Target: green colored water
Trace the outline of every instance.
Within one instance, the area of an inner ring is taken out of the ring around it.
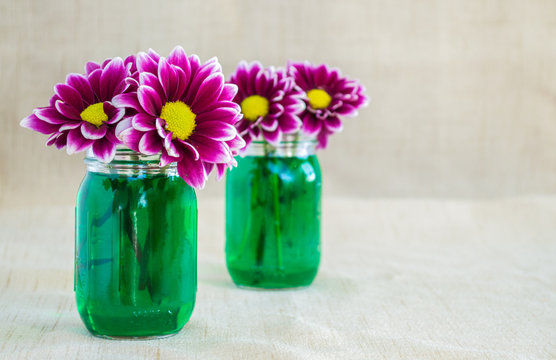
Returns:
[[[249,156],[238,159],[238,167],[228,172],[226,190],[226,257],[227,267],[234,283],[240,286],[268,288],[286,288],[310,285],[316,276],[320,259],[321,180],[320,169],[316,155],[302,158],[294,157]]]
[[[162,336],[178,332],[190,318],[195,303],[196,277],[197,204],[194,190],[177,176],[155,175],[129,177],[118,175],[88,172],[78,192],[76,211],[76,240],[75,289],[78,311],[89,332],[97,335],[115,337],[133,337]]]

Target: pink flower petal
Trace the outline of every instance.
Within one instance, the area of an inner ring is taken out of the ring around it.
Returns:
[[[224,122],[218,121],[203,121],[205,122],[200,122],[196,125],[195,132],[198,134],[205,136],[214,140],[225,141],[230,140],[237,136],[237,132],[236,128],[232,125]]]
[[[205,184],[207,176],[202,161],[198,160],[194,160],[191,155],[187,154],[182,157],[182,158],[177,164],[177,168],[179,176],[189,185],[194,188],[198,189],[202,189]]]
[[[143,52],[139,52],[137,56],[136,61],[137,70],[140,72],[149,72],[153,74],[157,74],[158,66],[156,61],[152,59],[149,55]]]
[[[268,71],[261,71],[255,76],[254,86],[254,90],[256,94],[265,95],[272,89],[276,82],[276,77],[270,75]]]
[[[343,106],[343,101],[338,98],[334,98],[331,102],[328,107],[331,111],[335,111],[339,108]]]
[[[36,115],[32,114],[27,117],[21,120],[20,126],[39,132],[43,134],[49,134],[57,132],[59,128],[59,125],[56,125],[40,120]]]
[[[167,98],[163,88],[158,77],[156,75],[147,72],[139,74],[140,84],[141,85],[145,85],[150,87],[154,89],[156,93],[160,96],[162,102],[165,103],[167,100]]]
[[[348,104],[345,103],[335,111],[338,115],[343,116],[352,117],[356,116],[358,112],[356,108]]]
[[[128,90],[136,91],[140,84],[139,83],[137,79],[129,77],[127,77],[124,81],[127,86],[128,86]]]
[[[101,139],[94,142],[92,146],[92,151],[96,158],[103,162],[107,163],[113,160],[116,152],[116,145],[107,139]]]
[[[200,67],[191,80],[184,101],[187,104],[192,104],[195,99],[198,95],[199,89],[202,83],[212,74],[221,71],[218,63],[206,63]]]
[[[58,150],[60,150],[66,146],[67,138],[67,132],[63,132],[59,133],[55,133],[49,136],[48,140],[46,144],[48,146],[54,145]]]
[[[325,85],[328,79],[328,73],[327,66],[323,64],[315,68],[313,74],[314,82],[317,87]]]
[[[94,62],[87,62],[85,66],[86,74],[88,75],[94,71],[95,70],[100,69],[100,65]]]
[[[141,85],[138,89],[137,93],[139,102],[144,110],[149,114],[155,117],[159,115],[161,111],[162,105],[161,99],[157,93],[152,87]]]
[[[99,68],[95,70],[88,74],[87,79],[93,91],[97,98],[100,96],[100,78],[102,73],[102,69]]]
[[[191,108],[193,112],[197,114],[202,112],[215,102],[221,94],[224,83],[224,78],[222,74],[218,72],[216,72],[207,77],[201,84],[195,97],[193,102],[191,104]]]
[[[81,120],[80,113],[77,109],[72,106],[67,104],[60,100],[56,100],[55,106],[59,113],[69,119],[77,120]]]
[[[195,134],[190,138],[190,142],[195,148],[199,153],[201,160],[209,162],[218,163],[225,163],[230,161],[231,157],[229,149],[227,145],[221,142],[213,140],[201,135]]]
[[[194,54],[188,57],[188,58],[190,65],[191,76],[188,78],[190,78],[195,74],[196,74],[200,67],[201,67],[201,63],[199,57],[196,55]]]
[[[89,139],[84,138],[81,132],[80,128],[76,128],[69,131],[67,138],[67,153],[71,155],[71,154],[82,151],[87,150],[91,146],[94,141]]]
[[[96,126],[87,122],[82,122],[80,129],[82,134],[85,139],[95,140],[100,139],[106,135],[107,127],[106,125],[103,125],[97,128]]]
[[[213,110],[202,113],[197,115],[196,120],[198,124],[205,121],[224,121],[230,124],[235,124],[237,115],[239,114],[239,110],[229,107],[221,107]]]
[[[331,132],[339,132],[341,131],[343,127],[342,122],[338,117],[332,116],[327,118],[324,121],[324,126]]]
[[[232,101],[236,95],[238,91],[238,89],[237,85],[233,84],[226,83],[223,88],[222,91],[218,100],[221,101]]]
[[[251,122],[245,119],[241,119],[240,121],[235,124],[235,126],[239,134],[243,136],[248,130],[251,126]]]
[[[165,138],[167,133],[166,129],[165,128],[166,124],[165,120],[164,120],[160,118],[156,118],[155,125],[158,134],[161,138]]]
[[[46,145],[49,146],[53,145],[55,142],[57,138],[60,134],[59,132],[51,133],[47,140]]]
[[[223,177],[228,167],[224,164],[216,164],[217,172],[217,180],[221,180]]]
[[[105,113],[109,115],[109,119],[105,123],[108,124],[112,125],[117,123],[122,119],[125,114],[125,109],[121,108],[115,108],[110,102],[106,101],[103,106],[104,108]],[[107,110],[108,107],[111,110]]]
[[[167,133],[164,139],[164,148],[170,156],[175,157],[179,157],[180,155],[178,151],[172,141],[172,138],[173,134],[171,133]]]
[[[34,114],[41,120],[51,124],[58,125],[63,124],[69,121],[71,122],[73,120],[68,119],[59,113],[55,108],[46,107],[44,108],[38,108],[34,110]]]
[[[158,79],[167,98],[170,98],[169,94],[173,94],[174,88],[176,84],[173,81],[175,77],[174,70],[171,65],[166,62],[166,59],[162,58],[158,63]]]
[[[105,134],[105,139],[117,145],[123,144],[122,143],[115,135],[115,127],[110,127],[109,125],[107,128],[106,136]]]
[[[335,68],[331,69],[328,75],[328,77],[325,84],[322,85],[333,86],[334,82],[335,84],[341,76],[340,71],[337,69],[333,69]]]
[[[176,46],[169,55],[167,61],[171,64],[176,66],[183,70],[185,75],[188,80],[191,74],[191,66],[188,58],[184,50],[181,46]]]
[[[322,126],[321,122],[317,120],[315,116],[309,113],[306,113],[303,118],[302,130],[305,134],[309,136],[313,136],[317,134],[320,130]]]
[[[278,128],[273,131],[268,131],[262,130],[263,136],[265,140],[274,145],[278,145],[280,143],[281,137],[281,132]]]
[[[156,129],[155,124],[156,118],[147,114],[143,113],[138,113],[132,117],[131,125],[137,130],[145,132],[154,130]]]
[[[269,114],[273,115],[274,117],[278,117],[282,115],[284,112],[284,108],[281,104],[277,103],[272,103],[269,107]]]
[[[197,150],[194,146],[189,143],[189,142],[178,139],[176,139],[176,143],[175,144],[178,149],[179,154],[183,153],[188,152],[193,155],[193,159],[195,160],[199,160],[200,156]]]
[[[60,133],[60,134],[56,139],[55,143],[54,144],[57,149],[60,150],[67,146],[67,142],[68,132],[62,132],[64,133]]]
[[[207,175],[207,179],[210,173],[211,173],[215,166],[215,164],[211,163],[203,162],[204,170],[205,168],[205,174]]]
[[[115,136],[118,138],[120,138],[120,133],[127,129],[132,128],[131,118],[125,118],[117,124],[115,130]]]
[[[79,128],[83,122],[84,121],[75,121],[71,122],[68,122],[60,126],[59,130],[57,131],[63,132],[61,131],[66,131],[74,129]]]
[[[241,149],[245,147],[246,145],[246,139],[245,139],[238,135],[235,135],[237,136],[233,139],[228,141],[226,141],[226,143],[230,149]]]
[[[95,98],[94,100],[94,95],[93,90],[89,82],[85,76],[80,74],[69,74],[66,78],[66,83],[77,91],[78,91],[82,99],[86,106],[94,104]]]
[[[79,92],[72,87],[68,85],[64,84],[57,84],[54,88],[55,94],[59,96],[62,101],[67,104],[70,105],[79,111],[83,111],[84,109],[82,98]]]
[[[277,90],[276,92],[271,95],[270,100],[270,101],[274,102],[278,102],[283,100],[285,95],[285,91],[281,90]]]
[[[163,144],[162,140],[155,131],[145,132],[141,139],[138,146],[139,152],[148,155],[153,155],[158,153],[162,150]]]
[[[165,149],[162,149],[162,151],[160,161],[160,167],[162,167],[166,166],[171,163],[179,161],[179,158],[177,157],[173,157],[169,155],[168,154]]]
[[[161,57],[158,53],[151,48],[149,48],[147,53],[154,61],[158,62]]]
[[[292,133],[298,131],[301,127],[302,123],[300,119],[296,116],[291,113],[284,113],[281,118],[279,122],[280,130],[284,133]]]
[[[241,61],[238,65],[236,71],[230,78],[230,82],[238,86],[238,94],[243,98],[250,94],[250,87],[249,83],[250,83],[248,76],[248,65],[246,61]]]
[[[173,96],[172,101],[174,101],[181,100],[184,96],[184,92],[186,91],[188,84],[188,78],[185,72],[180,68],[175,67],[177,68],[174,68],[176,74],[177,88]]]
[[[113,106],[121,108],[129,108],[133,109],[137,111],[143,111],[143,109],[140,104],[136,93],[123,93],[125,94],[120,94],[115,96],[112,100],[112,102]]]
[[[279,123],[277,119],[273,117],[268,116],[264,118],[260,123],[261,128],[266,131],[274,131],[279,128]]]
[[[118,93],[123,92],[125,84],[122,84],[127,74],[126,69],[124,63],[122,59],[117,57],[110,60],[103,69],[101,74],[99,83],[100,87],[100,99],[103,101],[109,101]]]
[[[286,112],[294,114],[299,114],[305,110],[306,106],[305,102],[296,96],[295,96],[289,95],[291,96],[286,96],[281,103],[284,108]]]
[[[162,87],[164,93],[169,101],[173,101],[177,100],[176,95],[179,86],[179,82],[176,71],[173,68],[164,58],[161,58],[158,64],[158,79]]]
[[[250,67],[248,67],[248,71],[247,76],[250,79],[256,79],[258,74],[264,73],[265,70],[263,66],[260,62],[256,61],[255,61],[250,64]],[[247,87],[246,91],[251,94],[255,94],[256,92],[256,82],[249,81],[247,84]]]
[[[131,127],[128,127],[117,133],[118,138],[127,146],[134,151],[139,152],[139,144],[142,138],[145,133],[136,130]],[[123,123],[121,122],[119,125]]]
[[[325,132],[327,131],[322,131],[318,134],[317,139],[318,143],[317,145],[317,149],[324,149],[327,147],[328,143],[329,133]]]

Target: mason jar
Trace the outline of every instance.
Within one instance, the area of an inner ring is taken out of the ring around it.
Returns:
[[[74,286],[78,311],[87,329],[94,335],[106,337],[161,337],[177,333],[189,319],[194,308],[197,283],[197,205],[195,191],[178,176],[175,164],[159,167],[159,155],[147,156],[125,149],[118,149],[113,162],[101,163],[89,152],[85,159],[87,172],[78,192],[75,216],[75,277]]]
[[[309,139],[299,139],[288,137],[277,146],[273,146],[264,141],[255,141],[251,143],[243,157],[238,157],[238,166],[227,173],[226,190],[226,243],[225,248],[227,269],[234,283],[239,286],[271,289],[276,288],[290,288],[310,285],[316,276],[320,260],[321,181],[321,174],[318,160],[315,154],[316,141]]]

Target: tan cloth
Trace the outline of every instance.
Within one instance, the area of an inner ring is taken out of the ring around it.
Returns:
[[[203,199],[199,203],[199,282],[196,308],[190,321],[178,335],[168,339],[152,341],[108,341],[90,336],[79,319],[73,296],[73,207],[5,208],[0,210],[0,359],[11,359],[246,359],[556,359],[556,197],[491,200],[359,200],[343,198],[325,198],[323,218],[323,261],[316,282],[309,288],[290,291],[249,291],[236,288],[226,273],[224,258],[224,200]]]

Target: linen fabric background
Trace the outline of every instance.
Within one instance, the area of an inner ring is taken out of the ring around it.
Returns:
[[[0,0],[0,359],[112,358],[117,359],[251,359],[556,359],[556,69],[556,0],[162,0]],[[77,315],[73,291],[73,208],[78,187],[85,173],[82,154],[70,156],[53,148],[45,148],[46,136],[19,127],[19,121],[37,107],[47,104],[56,83],[64,81],[67,73],[82,72],[86,61],[127,55],[152,48],[164,56],[177,44],[204,60],[217,55],[228,77],[241,59],[262,61],[263,65],[284,65],[288,59],[326,63],[341,68],[344,74],[361,79],[373,101],[357,118],[345,120],[344,132],[332,137],[328,149],[319,153],[323,176],[322,264],[314,285],[302,291],[254,292],[234,288],[226,271],[224,256],[224,182],[216,183],[213,174],[205,189],[199,192],[199,288],[196,309],[182,333],[169,339],[145,342],[110,342],[90,337]]]
[[[57,82],[63,82],[67,73],[82,72],[86,61],[126,55],[152,48],[164,56],[178,43],[190,54],[197,53],[203,61],[217,55],[227,76],[232,73],[240,59],[259,60],[265,65],[281,66],[289,59],[326,63],[341,68],[344,74],[361,79],[373,101],[357,118],[346,120],[343,133],[332,137],[329,149],[318,153],[323,170],[325,193],[331,195],[361,197],[465,197],[552,193],[556,190],[556,4],[553,0],[390,1],[364,0],[305,0],[267,1],[245,0],[195,1],[173,0],[161,2],[144,0],[56,1],[0,0],[0,169],[0,205],[72,204],[85,170],[81,154],[70,156],[53,148],[44,148],[47,137],[19,127],[19,121],[36,107],[46,105]],[[224,183],[209,183],[199,197],[222,196]]]

